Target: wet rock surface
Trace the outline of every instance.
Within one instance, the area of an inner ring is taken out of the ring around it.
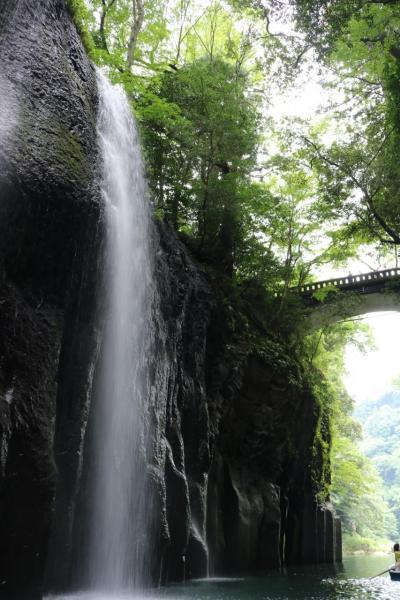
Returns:
[[[95,75],[63,0],[0,0],[0,286],[0,598],[23,600],[42,598],[43,589],[66,590],[76,583],[80,544],[85,535],[85,488],[90,462],[90,406],[101,337],[97,318],[103,235],[96,135],[97,97]],[[155,278],[157,283],[152,338],[154,361],[151,373],[151,395],[145,414],[150,526],[153,559],[151,569],[154,584],[212,574],[261,571],[287,563],[331,560],[341,534],[329,507],[317,505],[311,471],[318,474],[314,440],[320,415],[311,394],[277,375],[273,362],[225,351],[228,343],[221,302],[211,280],[166,223],[158,223],[155,233]]]
[[[65,412],[73,424],[67,434],[76,457],[75,437],[81,436],[78,425],[82,420],[81,388],[88,379],[87,357],[91,352],[88,330],[93,330],[94,285],[97,256],[99,198],[96,188],[96,94],[95,73],[85,54],[79,37],[63,2],[58,0],[0,0],[0,390],[1,481],[0,486],[0,596],[8,599],[41,598],[57,478],[53,444],[56,414],[66,423]]]
[[[155,365],[152,412],[154,416],[151,456],[157,457],[152,469],[160,475],[162,493],[158,495],[160,521],[154,529],[164,536],[154,545],[164,549],[159,557],[158,580],[162,582],[192,577],[263,571],[289,564],[325,562],[335,560],[331,508],[317,505],[318,480],[322,480],[323,463],[316,437],[321,418],[320,409],[309,389],[301,384],[301,373],[297,381],[291,381],[273,363],[252,354],[246,355],[225,350],[235,342],[227,336],[217,293],[210,279],[166,225],[159,224],[160,243],[156,271],[160,300],[155,329]],[[323,515],[323,521],[317,525],[317,511]],[[324,552],[317,552],[320,544]]]

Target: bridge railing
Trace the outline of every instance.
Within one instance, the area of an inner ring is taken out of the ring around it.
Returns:
[[[292,289],[303,294],[304,293],[309,293],[332,286],[342,289],[360,287],[366,283],[380,283],[395,278],[400,277],[400,268],[393,268],[380,271],[374,271],[357,275],[350,275],[303,285]]]

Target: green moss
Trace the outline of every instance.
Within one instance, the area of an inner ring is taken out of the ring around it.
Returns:
[[[323,380],[312,386],[312,394],[315,404],[316,426],[312,449],[311,477],[314,489],[319,502],[326,502],[329,498],[331,482],[331,419],[329,407],[329,389]]]
[[[263,336],[262,338],[254,338],[252,348],[254,353],[263,361],[272,366],[277,375],[284,376],[286,381],[291,385],[298,388],[301,388],[303,384],[301,371],[297,362],[283,343],[277,340]]]
[[[40,134],[38,138],[40,144],[38,151],[47,162],[56,170],[60,172],[65,172],[65,180],[70,181],[74,179],[79,182],[79,186],[84,186],[89,177],[89,167],[86,153],[80,142],[64,125],[54,118],[49,118],[45,123],[41,124]]]
[[[52,120],[51,125],[51,142],[53,142],[52,149],[52,154],[56,160],[63,164],[78,180],[86,179],[88,175],[87,157],[79,141],[69,130],[56,120]],[[56,140],[54,144],[53,140],[53,136]]]
[[[85,186],[91,177],[91,166],[88,161],[87,153],[80,140],[68,127],[55,117],[51,116],[46,119],[41,118],[31,112],[30,106],[21,106],[20,115],[20,143],[15,147],[18,154],[17,160],[25,163],[30,161],[33,169],[39,164],[50,164],[49,176],[55,173],[65,182],[72,182],[76,180],[80,186]]]
[[[91,16],[89,11],[84,1],[85,0],[66,0],[66,4],[74,22],[76,28],[79,34],[86,51],[91,58],[95,51],[95,46],[91,35],[88,28]]]

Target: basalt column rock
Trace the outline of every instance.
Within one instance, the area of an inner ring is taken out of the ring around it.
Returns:
[[[55,485],[55,468],[52,456],[53,419],[55,412],[56,378],[62,326],[60,316],[53,306],[28,299],[12,284],[3,282],[0,288],[0,426],[1,448],[0,497],[0,597],[6,599],[39,599],[51,522],[52,507]]]
[[[279,488],[271,483],[265,481],[249,469],[236,465],[230,465],[216,452],[210,476],[208,502],[208,542],[210,549],[210,571],[214,574],[231,574],[241,572],[263,571],[280,566],[280,529]]]
[[[335,538],[335,527],[333,510],[330,508],[326,508],[326,553],[325,560],[328,564],[334,562],[335,558],[336,541]]]
[[[196,265],[185,247],[166,224],[158,223],[158,248],[155,273],[157,292],[154,326],[154,360],[153,391],[150,403],[151,427],[152,434],[150,459],[152,477],[156,484],[158,508],[155,512],[159,520],[155,527],[154,547],[162,550],[156,570],[160,581],[178,581],[188,577],[206,576],[208,561],[205,526],[207,506],[207,478],[211,463],[211,453],[213,445],[213,425],[210,417],[206,383],[206,347],[212,308],[215,302],[210,285],[201,269]]]
[[[284,565],[332,562],[335,542],[332,525],[333,512],[325,506],[319,507],[316,497],[318,486],[318,476],[322,480],[323,463],[320,446],[316,440],[321,416],[319,406],[310,390],[296,382],[295,376],[290,383],[286,374],[280,373],[276,365],[252,354],[242,369],[241,381],[231,402],[226,401],[209,478],[208,495],[208,538],[211,571],[214,575],[251,571],[261,572]],[[323,518],[323,526],[321,530],[321,514]]]
[[[301,528],[302,533],[301,540],[301,562],[305,564],[313,564],[318,563],[318,540],[317,517],[318,506],[315,500],[311,495],[304,500]]]
[[[341,521],[335,514],[331,505],[319,505],[310,499],[303,504],[301,509],[291,511],[291,516],[286,529],[287,543],[287,564],[309,564],[341,562],[342,558]]]
[[[56,468],[53,456],[53,440],[56,411],[68,429],[69,443],[78,451],[83,422],[82,391],[77,392],[78,380],[88,381],[89,357],[94,351],[93,311],[99,215],[96,182],[96,134],[95,129],[96,89],[95,76],[64,2],[60,0],[0,0],[0,427],[1,449],[0,496],[0,596],[7,599],[41,599],[56,482]],[[61,454],[66,446],[57,442]]]
[[[326,512],[323,507],[319,507],[317,513],[317,522],[318,542],[317,546],[318,552],[318,562],[322,563],[326,562]]]
[[[336,516],[334,520],[335,530],[335,561],[338,562],[342,562],[342,530],[341,519],[337,517]]]
[[[288,457],[287,437],[295,419],[301,402],[283,381],[278,381],[273,366],[255,356],[251,356],[243,366],[241,376],[237,381],[237,388],[224,407],[224,415],[220,425],[220,433],[209,481],[208,512],[208,537],[213,574],[219,574],[250,571],[263,571],[281,566],[282,490],[279,479]]]

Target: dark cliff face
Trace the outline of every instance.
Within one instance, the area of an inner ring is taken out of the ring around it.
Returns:
[[[84,53],[79,37],[62,0],[0,0],[0,406],[1,470],[0,508],[0,596],[6,598],[40,598],[41,594],[56,482],[53,441],[56,410],[60,421],[71,422],[66,443],[71,449],[70,461],[76,463],[81,433],[78,424],[84,417],[89,365],[97,342],[92,324],[99,234],[99,198],[96,188],[96,90],[95,73]]]
[[[218,575],[263,571],[289,564],[326,562],[340,557],[340,526],[327,506],[319,506],[316,498],[320,485],[326,476],[321,443],[329,444],[329,431],[321,426],[321,410],[311,392],[303,382],[300,368],[293,362],[291,373],[277,365],[273,358],[241,351],[237,336],[230,332],[220,293],[167,226],[161,225],[157,267],[157,278],[161,310],[156,321],[156,357],[152,407],[155,418],[153,440],[154,454],[153,473],[156,483],[156,506],[158,563],[154,565],[155,577],[162,582],[212,574]]]
[[[325,562],[325,555],[317,551],[318,539],[324,547],[326,543],[326,527],[317,531],[314,523],[318,508],[316,498],[318,483],[323,475],[318,463],[319,451],[316,445],[316,434],[319,426],[320,410],[311,392],[300,384],[301,379],[291,381],[287,374],[283,374],[275,363],[252,353],[244,362],[241,383],[233,401],[226,403],[210,475],[208,493],[209,542],[213,569],[219,573],[249,572],[255,570],[263,571],[284,565]],[[327,509],[320,507],[324,514]]]
[[[84,503],[92,386],[101,337],[96,319],[103,236],[96,135],[97,90],[94,70],[87,58],[63,0],[0,0],[0,325],[0,597],[17,600],[42,598],[43,588],[68,589],[79,581],[77,561],[79,546],[84,534]],[[147,441],[150,527],[153,549],[152,578],[155,584],[205,575],[208,567],[215,574],[260,570],[291,562],[332,560],[335,528],[331,512],[315,502],[315,480],[320,475],[315,437],[320,412],[309,392],[289,383],[270,360],[225,351],[229,344],[220,299],[209,280],[167,225],[158,223],[155,264],[157,287],[153,333],[154,357],[150,400],[145,418],[150,433]]]

